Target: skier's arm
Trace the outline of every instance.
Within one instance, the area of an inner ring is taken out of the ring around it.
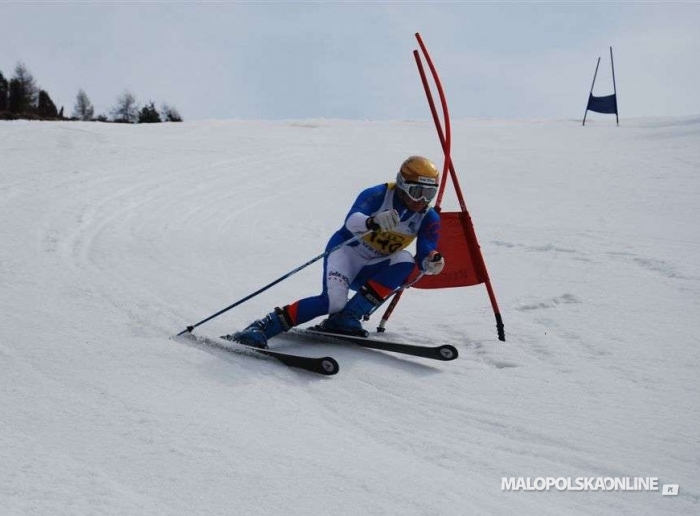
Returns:
[[[387,188],[386,184],[371,187],[360,193],[345,219],[345,228],[354,234],[364,233],[369,229],[368,225],[368,220],[372,214],[376,212],[381,207]]]
[[[431,209],[423,220],[417,236],[415,261],[421,271],[429,273],[436,273],[426,269],[426,265],[431,261],[437,251],[440,227],[440,222],[439,215],[435,211]]]

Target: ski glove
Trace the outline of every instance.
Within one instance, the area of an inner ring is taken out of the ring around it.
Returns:
[[[445,265],[445,261],[443,257],[439,252],[435,251],[431,251],[422,261],[422,268],[426,275],[436,275],[441,273]]]
[[[400,221],[397,211],[393,209],[388,209],[369,217],[366,222],[367,228],[374,231],[380,230],[383,231],[389,231],[395,228]]]

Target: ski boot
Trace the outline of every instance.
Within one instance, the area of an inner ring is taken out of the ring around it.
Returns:
[[[288,331],[292,326],[290,317],[284,309],[278,307],[263,318],[255,321],[243,330],[230,335],[224,335],[221,338],[261,349],[268,349],[267,343],[269,339],[284,331]]]
[[[362,328],[361,319],[366,315],[368,315],[384,301],[371,287],[364,285],[348,302],[342,310],[330,316],[315,328],[324,332],[366,337],[370,334]]]

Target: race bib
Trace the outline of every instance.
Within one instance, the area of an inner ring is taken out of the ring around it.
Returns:
[[[391,231],[377,231],[365,236],[364,239],[365,243],[378,252],[384,255],[389,255],[407,247],[415,238],[415,236]]]

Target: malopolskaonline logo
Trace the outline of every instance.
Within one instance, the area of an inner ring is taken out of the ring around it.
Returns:
[[[548,491],[552,490],[565,491],[659,491],[659,477],[534,477],[502,477],[502,491]],[[662,494],[666,496],[678,496],[679,488],[678,484],[663,484]]]

